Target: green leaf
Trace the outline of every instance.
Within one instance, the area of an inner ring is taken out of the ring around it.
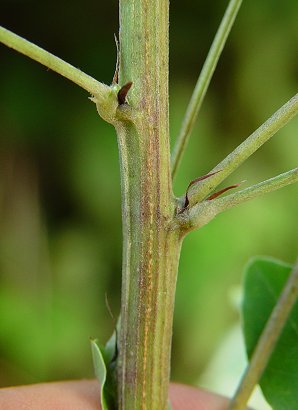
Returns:
[[[248,357],[251,357],[253,351],[265,325],[292,270],[292,266],[286,264],[282,262],[267,258],[259,258],[254,260],[247,266],[244,288],[244,299],[242,309],[245,341]],[[274,410],[297,410],[298,374],[298,303],[296,302],[279,339],[265,371],[259,383],[266,399]]]
[[[104,348],[100,347],[98,343],[97,339],[91,339],[91,347],[94,367],[95,375],[97,378],[101,386],[101,404],[102,410],[109,410],[106,400],[104,392],[104,388],[106,380],[107,372],[106,365],[104,359]]]
[[[106,346],[102,346],[99,344],[97,339],[91,339],[91,347],[95,374],[101,386],[101,404],[102,410],[116,410],[116,370],[117,348],[117,343],[116,330],[107,342]]]

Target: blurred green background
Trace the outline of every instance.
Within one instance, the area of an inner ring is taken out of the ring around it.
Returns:
[[[73,378],[93,377],[93,372],[88,338],[96,335],[103,343],[112,332],[113,324],[105,304],[105,293],[115,315],[119,313],[121,269],[121,223],[120,190],[117,147],[114,129],[100,119],[86,93],[65,79],[1,45],[0,50],[0,372],[0,386]],[[228,328],[239,318],[230,301],[230,292],[241,283],[243,267],[251,256],[261,254],[293,262],[297,255],[297,186],[291,186],[227,212],[199,231],[189,235],[184,242],[179,271],[174,329],[172,378],[195,384]],[[190,180],[207,172],[297,91],[297,26],[298,4],[297,0],[252,0],[245,1],[216,71],[175,185],[175,194],[182,195]],[[1,4],[1,24],[50,51],[102,81],[110,84],[114,72],[116,53],[113,34],[118,31],[118,14],[117,1],[89,0],[82,2],[4,0]],[[171,2],[170,47],[170,105],[172,138],[176,137],[188,101],[207,52],[228,1],[186,0]],[[297,141],[298,121],[294,120],[229,178],[226,184],[247,180],[247,186],[297,166]]]

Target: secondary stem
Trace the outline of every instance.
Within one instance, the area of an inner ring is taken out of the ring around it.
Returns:
[[[293,183],[298,182],[298,168],[289,171],[237,192],[214,200],[206,200],[197,204],[189,209],[185,209],[185,212],[178,213],[174,225],[179,225],[184,234],[192,230],[197,229],[208,223],[220,213],[242,203],[255,198],[264,194],[272,192]]]
[[[276,305],[273,310],[267,323],[258,342],[248,366],[243,376],[236,393],[229,406],[229,410],[242,410],[246,408],[246,404],[255,386],[261,377],[265,369],[276,344],[292,309],[298,297],[298,260],[288,280]]]
[[[227,39],[242,2],[242,0],[230,0],[230,1],[212,44],[195,87],[184,118],[182,126],[173,150],[172,159],[172,177],[174,178],[176,174],[184,152],[196,121],[210,82],[218,61]]]
[[[228,209],[244,202],[255,198],[264,194],[272,192],[293,183],[298,182],[298,168],[289,171],[247,188],[224,197],[216,200],[217,206],[220,212],[224,211]]]
[[[280,129],[288,123],[298,112],[298,94],[296,94],[252,134],[220,163],[209,172],[213,172],[220,171],[208,179],[193,185],[189,190],[188,194],[189,202],[191,206],[207,197],[221,182],[244,162],[251,155],[275,134]]]
[[[105,94],[109,89],[109,87],[99,82],[93,78],[66,62],[27,40],[0,26],[0,42],[13,49],[23,54],[72,81],[93,95],[98,95]]]

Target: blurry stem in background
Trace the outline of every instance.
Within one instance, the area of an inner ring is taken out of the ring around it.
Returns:
[[[65,77],[90,93],[90,94],[95,95],[99,98],[104,98],[106,94],[110,92],[110,87],[104,84],[99,82],[93,78],[59,58],[25,39],[0,26],[0,42],[38,62],[50,69]]]
[[[267,366],[269,360],[293,307],[297,299],[298,293],[298,259],[272,312],[264,329],[258,341],[249,363],[234,397],[230,403],[229,410],[244,410],[251,394],[255,386],[258,382]]]
[[[262,182],[237,192],[218,199],[210,200],[206,200],[196,205],[189,209],[186,209],[184,212],[177,216],[177,222],[181,225],[182,229],[186,232],[199,228],[211,221],[215,216],[224,211],[237,205],[267,193],[272,192],[293,183],[298,182],[298,168],[294,169]]]
[[[242,2],[242,0],[230,0],[230,1],[212,44],[198,79],[186,112],[179,135],[178,136],[173,151],[171,160],[172,170],[172,179],[176,176],[177,171],[191,134],[199,113],[205,95],[221,54]]]
[[[190,207],[203,200],[225,179],[259,148],[273,136],[277,131],[288,123],[298,112],[298,94],[296,94],[276,112],[252,134],[220,163],[209,172],[214,173],[211,177],[192,185],[188,192],[188,196]]]

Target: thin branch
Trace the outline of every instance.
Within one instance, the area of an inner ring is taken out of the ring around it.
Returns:
[[[230,208],[247,201],[255,198],[264,194],[272,192],[293,183],[298,182],[298,167],[289,171],[267,180],[242,190],[226,196],[222,198],[216,200],[217,206],[220,210],[222,212]]]
[[[298,182],[298,168],[289,171],[237,192],[226,196],[225,197],[212,200],[206,200],[196,205],[182,213],[177,215],[176,219],[182,230],[182,231],[187,232],[201,227],[211,221],[218,214],[226,210],[249,200],[270,192],[272,192],[285,186]]]
[[[242,0],[231,0],[224,15],[213,42],[198,79],[186,112],[181,129],[174,148],[172,156],[172,176],[174,179],[183,154],[185,150],[191,133],[195,124],[196,120],[211,79],[224,46],[242,2]]]
[[[288,123],[298,112],[298,93],[285,104],[277,111],[239,146],[214,168],[209,172],[211,173],[222,170],[208,179],[193,185],[189,190],[188,195],[190,206],[191,206],[203,200],[225,179],[259,148],[274,135],[277,131]]]
[[[107,85],[103,84],[66,62],[41,48],[25,39],[0,26],[0,42],[13,49],[23,54],[47,67],[70,80],[84,89],[94,96],[95,94],[98,98],[103,97],[108,93],[110,89]]]
[[[230,402],[229,410],[242,410],[246,408],[246,404],[255,386],[258,382],[267,366],[269,360],[288,318],[291,311],[298,297],[298,259],[296,264],[276,304],[264,329],[260,337],[249,364],[243,376],[234,398]]]

